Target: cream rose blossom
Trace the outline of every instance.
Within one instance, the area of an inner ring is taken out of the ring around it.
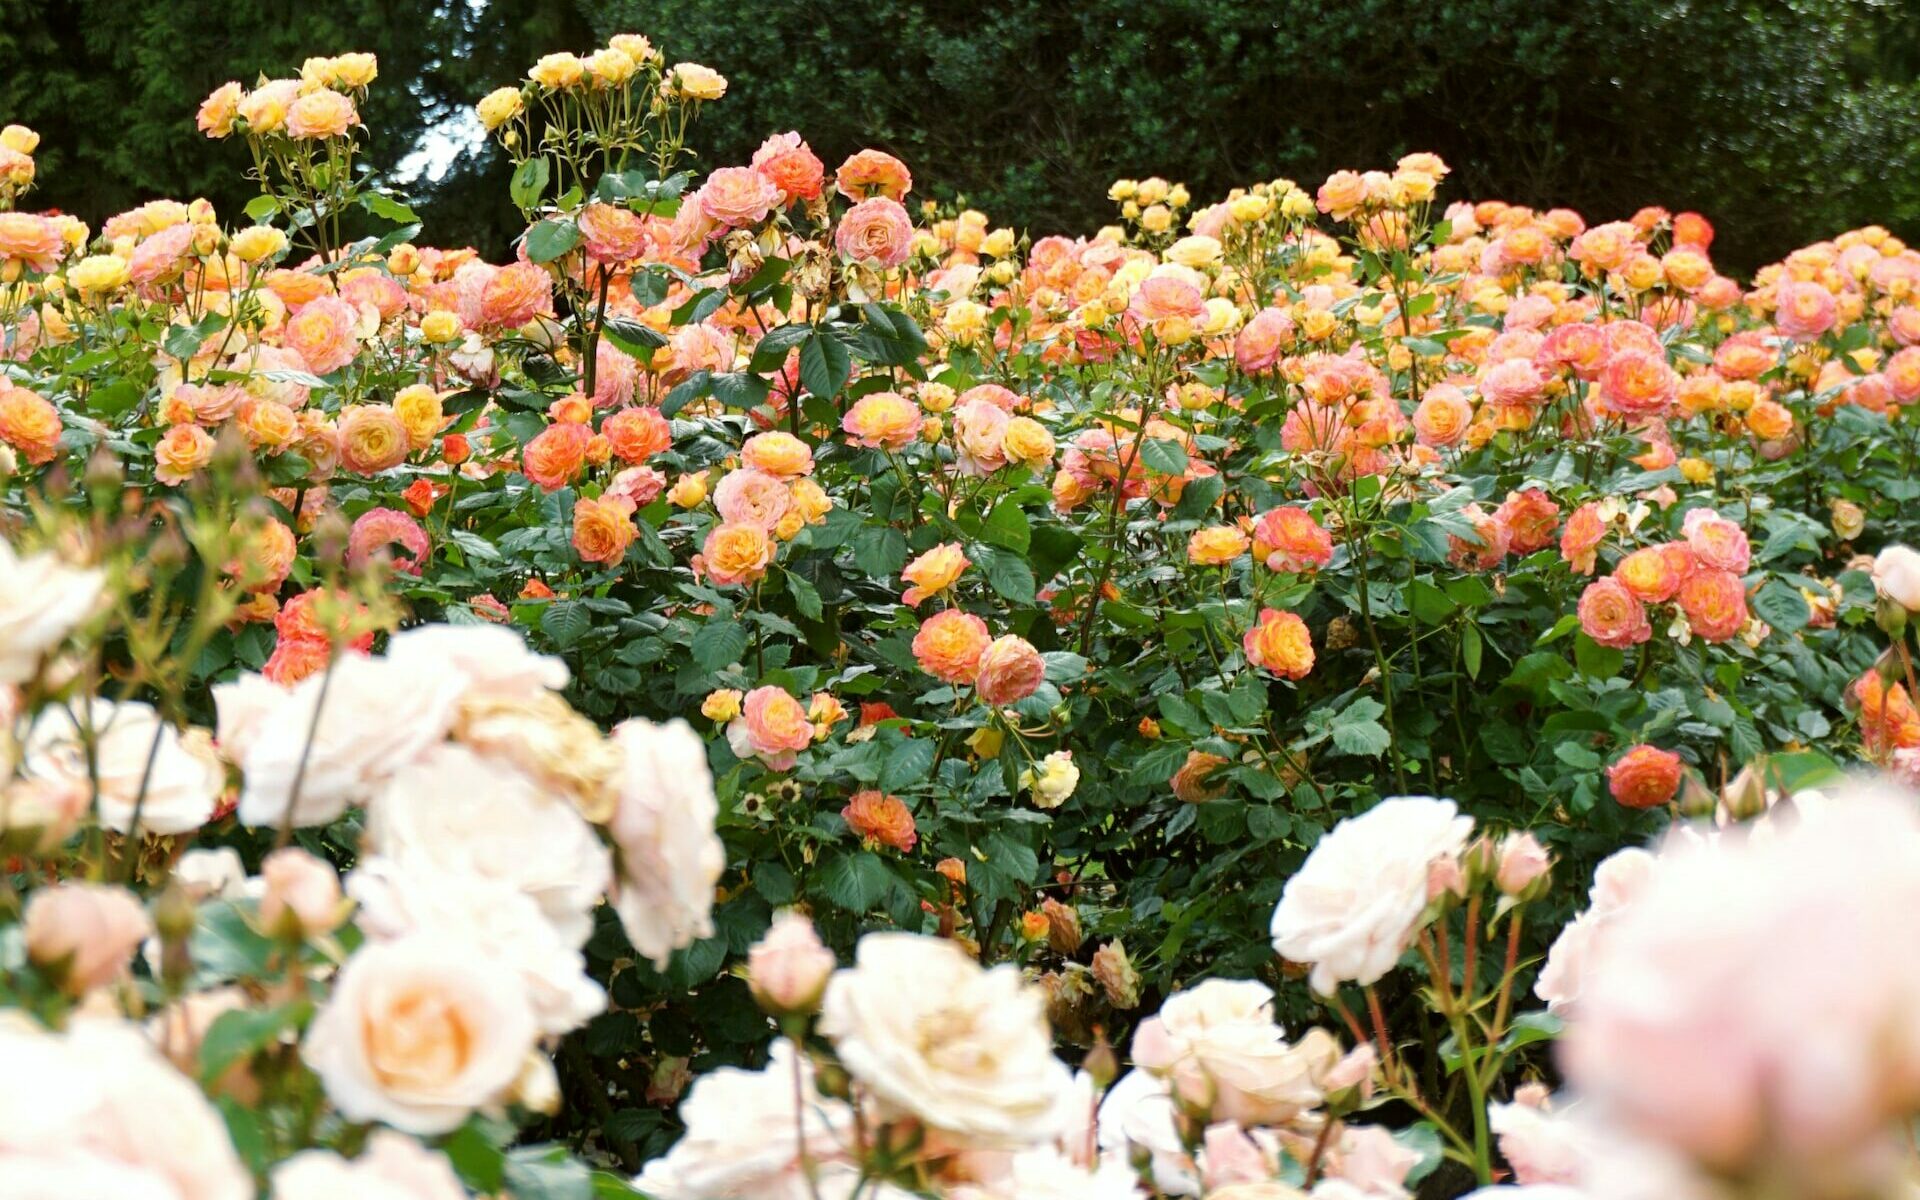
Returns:
[[[725,850],[714,828],[719,813],[703,742],[684,720],[661,725],[634,718],[616,727],[611,735],[622,764],[615,778],[617,804],[607,827],[618,851],[620,866],[612,894],[612,902],[634,948],[663,969],[673,951],[712,933],[711,910],[715,886],[725,866]]]
[[[478,1109],[502,1100],[519,1076],[540,1030],[516,974],[474,945],[425,935],[362,946],[339,972],[331,995],[307,1032],[301,1053],[341,1115],[352,1121],[380,1121],[406,1132],[425,1135],[450,1132]]]
[[[1428,902],[1428,870],[1437,861],[1459,855],[1472,828],[1472,819],[1459,815],[1453,801],[1422,797],[1399,797],[1386,800],[1359,816],[1343,820],[1318,842],[1302,868],[1287,882],[1271,923],[1275,951],[1292,961],[1312,964],[1311,985],[1323,995],[1332,993],[1342,981],[1372,984],[1393,968],[1411,939]]]
[[[225,786],[224,772],[204,733],[183,735],[147,704],[133,701],[118,703],[96,698],[75,710],[59,706],[44,709],[23,741],[24,776],[93,793],[96,782],[100,823],[117,832],[129,831],[137,809],[141,832],[176,835],[197,830],[213,815]],[[89,767],[87,741],[93,741],[92,763]]]
[[[1177,1095],[1210,1097],[1211,1118],[1249,1126],[1284,1123],[1319,1103],[1322,1097],[1320,1081],[1342,1056],[1338,1044],[1324,1030],[1312,1029],[1298,1044],[1289,1044],[1272,1016],[1273,994],[1265,985],[1251,981],[1209,980],[1169,998],[1156,1016],[1142,1022],[1133,1039],[1133,1057],[1138,1067],[1168,1079]]]
[[[1071,1087],[1071,1074],[1054,1056],[1042,997],[1011,964],[985,970],[950,941],[904,933],[875,933],[860,939],[854,967],[837,972],[827,987],[819,1028],[835,1045],[847,1070],[887,1110],[915,1117],[943,1137],[964,1146],[1011,1148],[1043,1142],[1055,1135],[1060,1118],[1060,1096]]]
[[[0,539],[0,684],[24,683],[33,678],[43,657],[60,643],[92,611],[105,582],[101,571],[71,567],[51,552],[22,556],[6,541]]]

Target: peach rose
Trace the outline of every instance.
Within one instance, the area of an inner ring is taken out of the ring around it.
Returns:
[[[1294,332],[1294,323],[1290,315],[1280,308],[1262,308],[1250,319],[1237,336],[1234,349],[1236,365],[1247,374],[1259,374],[1273,369],[1280,362],[1285,344],[1291,343]]]
[[[319,139],[342,136],[350,129],[360,124],[360,119],[352,100],[345,95],[325,88],[299,97],[287,108],[286,127],[289,136],[298,139]]]
[[[881,195],[899,202],[912,189],[912,177],[906,166],[897,158],[880,150],[864,149],[846,159],[836,171],[836,187],[842,194],[857,200]]]
[[[74,882],[65,882],[35,891],[28,900],[23,917],[23,935],[29,960],[64,991],[75,997],[124,977],[136,948],[154,932],[151,920],[134,895],[119,886]]]
[[[815,200],[822,194],[824,183],[824,167],[797,132],[770,135],[751,158],[751,166],[778,188],[787,203]]]
[[[476,1110],[503,1100],[534,1049],[538,1030],[526,993],[510,969],[474,949],[438,936],[423,935],[363,945],[339,972],[331,995],[307,1033],[301,1052],[339,1113],[350,1121],[380,1121],[411,1134],[428,1135],[451,1132]]]
[[[996,707],[1010,705],[1033,694],[1045,679],[1046,665],[1038,651],[1023,638],[1009,633],[995,640],[983,650],[978,660],[975,686],[982,701]]]
[[[724,586],[742,586],[760,580],[773,558],[774,547],[767,530],[755,523],[721,523],[710,531],[703,545],[702,554],[707,575],[714,583]]]
[[[782,200],[781,190],[761,173],[750,167],[724,167],[713,171],[694,197],[705,216],[719,225],[731,228],[742,228],[757,225],[766,219]]]
[[[1688,545],[1701,564],[1706,567],[1741,574],[1746,572],[1750,563],[1751,553],[1748,538],[1740,525],[1718,515],[1714,509],[1697,508],[1689,511],[1684,519],[1682,529]]]
[[[389,406],[350,405],[342,411],[339,418],[340,465],[345,470],[371,476],[403,464],[412,446],[407,430]]]
[[[1737,634],[1746,626],[1749,616],[1745,588],[1738,576],[1727,570],[1703,569],[1692,573],[1682,585],[1676,598],[1693,632],[1709,642],[1724,642]]]
[[[1473,404],[1459,388],[1443,384],[1433,386],[1424,394],[1411,419],[1419,444],[1436,447],[1447,447],[1455,445],[1465,438],[1473,417]]]
[[[1600,645],[1622,649],[1646,642],[1651,636],[1652,630],[1641,602],[1618,579],[1604,578],[1590,583],[1583,592],[1578,604],[1578,616],[1585,633]]]
[[[577,223],[588,256],[600,263],[625,263],[640,258],[647,249],[647,233],[644,218],[627,208],[593,201],[582,210]]]
[[[574,507],[572,544],[583,561],[593,563],[619,564],[638,532],[631,518],[634,510],[630,502],[610,495],[596,499],[582,497]]]
[[[659,725],[635,718],[615,726],[610,739],[620,752],[623,766],[616,778],[617,805],[606,827],[619,851],[619,871],[609,897],[633,947],[663,970],[674,951],[714,932],[711,914],[716,885],[726,866],[726,852],[715,830],[718,809],[704,741],[682,720]]]
[[[788,479],[811,474],[814,468],[812,449],[804,442],[788,433],[774,431],[755,435],[744,444],[741,457],[745,465],[782,479]]]
[[[853,795],[841,814],[852,832],[864,841],[886,846],[903,853],[910,853],[917,842],[917,834],[912,814],[899,798],[876,790],[863,790]]]
[[[1247,551],[1250,541],[1246,533],[1234,525],[1205,527],[1192,533],[1188,545],[1188,559],[1190,563],[1203,566],[1224,566],[1230,564]]]
[[[1678,754],[1649,745],[1635,745],[1607,768],[1608,787],[1614,799],[1624,807],[1639,809],[1663,806],[1670,802],[1678,790],[1682,775],[1682,763]]]
[[[855,444],[875,449],[901,450],[911,445],[918,437],[925,420],[917,406],[894,392],[879,392],[862,397],[849,408],[842,422],[842,428]]]
[[[430,558],[431,544],[426,530],[411,516],[398,510],[382,507],[369,510],[356,519],[349,533],[347,553],[349,567],[357,570],[377,561],[407,574],[420,575]],[[406,553],[395,553],[396,545]]]
[[[1243,646],[1249,663],[1287,679],[1295,680],[1306,678],[1316,661],[1309,631],[1302,618],[1293,613],[1265,607],[1261,612],[1258,623],[1244,635]]]
[[[849,261],[884,270],[900,266],[909,256],[913,234],[911,220],[904,207],[895,200],[884,197],[874,197],[860,202],[842,216],[835,232],[835,245],[841,257]]]
[[[811,920],[796,910],[786,910],[776,914],[769,930],[748,952],[747,972],[750,989],[763,1008],[776,1014],[804,1015],[816,1011],[830,975],[837,964],[833,952],[821,942]]]
[[[714,490],[714,503],[723,520],[729,523],[754,525],[770,531],[778,526],[792,506],[792,491],[782,480],[761,470],[748,467],[729,472]]]
[[[1661,546],[1640,548],[1625,556],[1616,566],[1613,577],[1643,603],[1661,603],[1672,599],[1689,572],[1676,569],[1675,559]]]
[[[1508,549],[1515,554],[1530,554],[1551,545],[1558,528],[1559,507],[1546,493],[1538,489],[1531,488],[1510,492],[1493,516],[1508,532]]]
[[[786,770],[795,763],[797,751],[807,748],[813,740],[813,728],[805,707],[789,693],[777,686],[762,686],[747,693],[743,703],[741,715],[729,724],[726,733],[738,758],[758,757],[772,770]]]
[[[901,600],[910,607],[916,607],[926,599],[953,586],[970,562],[959,542],[939,544],[914,559],[902,572],[903,579],[910,584]]]
[[[297,847],[289,846],[269,854],[261,864],[260,878],[264,888],[259,901],[258,914],[263,927],[275,935],[297,941],[329,934],[343,922],[348,910],[343,898],[338,874],[330,864]]]
[[[584,464],[593,433],[587,425],[573,423],[557,423],[546,428],[527,443],[522,452],[522,472],[530,480],[548,492],[556,491],[570,483]]]
[[[1787,281],[1777,287],[1775,297],[1775,324],[1783,334],[1798,341],[1812,341],[1836,324],[1837,306],[1834,295],[1820,283]]]
[[[554,315],[552,300],[552,278],[546,269],[530,263],[514,263],[495,271],[485,283],[479,297],[478,324],[491,329],[512,329],[523,325],[537,317]]]
[[[1596,568],[1597,548],[1604,538],[1607,527],[1600,515],[1597,505],[1589,503],[1581,506],[1570,516],[1561,534],[1560,551],[1564,560],[1578,573],[1590,575]]]
[[[973,684],[978,676],[982,657],[992,640],[985,622],[977,616],[953,608],[936,614],[923,623],[913,639],[912,648],[921,669],[941,680],[953,684]]]
[[[1280,507],[1262,514],[1255,525],[1253,535],[1253,556],[1270,570],[1305,574],[1328,564],[1333,551],[1331,536],[1304,508]]]
[[[624,409],[610,416],[601,426],[601,433],[608,438],[616,455],[629,464],[643,464],[654,455],[668,450],[672,443],[671,428],[658,409],[649,406]]]
[[[335,296],[323,295],[302,305],[282,326],[282,339],[286,347],[299,353],[312,374],[327,375],[351,363],[358,348],[357,330],[358,317],[353,307]]]

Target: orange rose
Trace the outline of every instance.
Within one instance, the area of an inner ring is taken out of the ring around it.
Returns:
[[[894,392],[880,392],[864,396],[849,408],[842,422],[842,428],[855,444],[876,449],[900,450],[914,443],[925,420],[918,407]]]
[[[1223,566],[1231,563],[1245,553],[1250,543],[1247,535],[1236,526],[1210,526],[1197,531],[1189,538],[1188,557],[1191,563],[1203,566]]]
[[[767,530],[756,524],[740,523],[724,523],[714,527],[705,540],[702,551],[705,568],[711,581],[722,586],[747,585],[762,579],[773,557],[774,545]]]
[[[788,479],[812,473],[814,466],[811,449],[807,444],[791,434],[776,431],[755,435],[746,442],[742,451],[742,460],[745,465],[779,478]]]
[[[1748,609],[1745,590],[1739,576],[1725,570],[1705,569],[1694,572],[1682,585],[1676,598],[1693,632],[1709,642],[1723,642],[1738,634],[1748,621]]]
[[[612,564],[620,563],[638,532],[632,521],[633,506],[629,502],[616,497],[604,497],[596,499],[580,498],[575,505],[572,544],[583,561]]]
[[[903,570],[902,577],[911,585],[902,596],[903,602],[913,608],[929,597],[953,586],[970,562],[959,543],[943,543],[921,554]]]
[[[603,423],[601,431],[611,444],[613,452],[626,462],[641,465],[654,455],[670,448],[672,441],[670,426],[658,409],[651,407],[637,407],[617,412]]]
[[[1298,680],[1306,677],[1314,666],[1315,658],[1310,633],[1303,620],[1294,613],[1267,608],[1262,610],[1258,623],[1244,635],[1243,646],[1249,663],[1287,679]]]
[[[409,451],[410,441],[407,429],[392,409],[384,406],[357,405],[344,408],[339,417],[340,466],[346,470],[369,475],[390,469],[403,463]]]
[[[576,475],[584,464],[589,444],[594,436],[589,426],[576,423],[552,424],[525,445],[522,455],[522,473],[545,491],[555,491],[567,485]]]
[[[204,429],[192,424],[180,424],[170,427],[155,448],[156,479],[163,484],[174,486],[184,483],[211,462],[215,446],[214,440]]]
[[[1639,809],[1658,807],[1670,803],[1679,788],[1682,774],[1681,760],[1678,754],[1643,744],[1631,748],[1608,768],[1609,789],[1614,799],[1624,807]]]
[[[33,465],[45,465],[58,455],[62,427],[59,412],[50,402],[27,389],[0,382],[0,441],[15,448]]]
[[[1578,614],[1583,631],[1600,645],[1622,649],[1648,641],[1652,632],[1642,603],[1617,579],[1605,578],[1589,583],[1578,602]]]
[[[851,831],[864,841],[889,847],[903,853],[910,853],[917,842],[917,832],[911,813],[899,798],[876,790],[863,790],[852,797],[841,813]]]
[[[982,700],[996,707],[1006,706],[1032,695],[1044,680],[1045,662],[1035,648],[1023,638],[1009,634],[995,640],[985,648],[978,659],[975,686]]]
[[[939,679],[952,684],[972,684],[978,676],[981,658],[992,640],[986,624],[978,616],[955,609],[949,609],[932,616],[921,626],[912,643],[912,648],[921,669]]]

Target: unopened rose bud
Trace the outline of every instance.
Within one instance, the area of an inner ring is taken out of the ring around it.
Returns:
[[[1842,540],[1850,541],[1856,538],[1863,532],[1866,519],[1865,514],[1859,505],[1840,499],[1834,499],[1830,505],[1831,526],[1836,536]]]
[[[1920,553],[1904,545],[1891,545],[1882,550],[1873,562],[1872,575],[1876,590],[1879,595],[1896,603],[1908,613],[1920,612]]]
[[[562,1098],[556,1074],[550,1059],[544,1052],[536,1049],[529,1052],[521,1071],[512,1086],[511,1095],[513,1102],[530,1112],[551,1116],[560,1112]]]
[[[1427,896],[1429,904],[1454,899],[1463,898],[1467,890],[1466,876],[1458,859],[1451,857],[1443,857],[1434,860],[1428,867]]]
[[[1762,815],[1769,805],[1764,778],[1765,760],[1758,760],[1744,767],[1722,790],[1722,811],[1730,821],[1743,821]]]
[[[1070,956],[1077,952],[1084,938],[1077,909],[1050,897],[1041,906],[1048,923],[1047,936],[1050,948],[1057,953]]]
[[[752,994],[763,1009],[776,1016],[800,1016],[816,1012],[828,980],[837,964],[834,954],[820,940],[810,919],[792,910],[777,914],[767,934],[748,951],[748,982]]]
[[[298,847],[287,847],[272,853],[263,861],[260,876],[265,888],[258,907],[262,925],[271,935],[294,943],[330,933],[341,924],[346,914],[338,874],[331,865]]]
[[[1684,819],[1697,820],[1711,817],[1718,809],[1720,798],[1695,771],[1690,769],[1685,772],[1677,799],[1680,814]]]
[[[29,900],[24,913],[24,935],[29,959],[64,992],[74,997],[122,977],[136,948],[154,931],[150,919],[131,892],[116,886],[85,883],[64,883],[39,891]]]
[[[1551,859],[1547,851],[1531,833],[1520,832],[1507,835],[1499,844],[1499,858],[1495,874],[1495,885],[1501,893],[1516,900],[1527,900],[1544,891],[1551,867]]]
[[[1095,1028],[1095,1041],[1083,1061],[1082,1067],[1094,1082],[1096,1089],[1104,1091],[1119,1074],[1120,1065],[1117,1055],[1105,1036],[1104,1029]]]

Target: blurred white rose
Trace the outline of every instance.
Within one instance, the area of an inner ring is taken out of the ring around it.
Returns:
[[[684,720],[658,726],[637,718],[616,726],[611,737],[623,760],[616,779],[617,806],[607,826],[619,851],[620,868],[611,900],[635,949],[663,969],[674,950],[713,933],[711,910],[715,886],[725,866],[725,850],[715,831],[718,808],[703,741]]]
[[[272,1175],[273,1200],[391,1200],[466,1200],[467,1194],[446,1158],[405,1136],[389,1130],[375,1130],[359,1158],[350,1161],[329,1150],[306,1150],[276,1165]]]
[[[52,552],[21,556],[5,541],[0,539],[0,684],[23,683],[33,679],[43,657],[60,643],[92,611],[105,581],[101,571],[70,567]]]
[[[97,780],[99,821],[107,828],[125,833],[138,809],[140,830],[160,834],[180,834],[199,829],[215,812],[225,785],[224,771],[202,730],[183,735],[147,704],[129,701],[117,704],[95,697],[76,712],[58,704],[41,710],[23,743],[24,776],[92,793]],[[88,761],[87,729],[94,743],[92,768]]]
[[[1320,1081],[1341,1057],[1340,1045],[1322,1029],[1310,1029],[1298,1044],[1289,1044],[1272,1017],[1272,992],[1259,982],[1214,979],[1169,997],[1158,1014],[1139,1025],[1132,1044],[1134,1062],[1141,1068],[1170,1080],[1174,1091],[1181,1096],[1209,1096],[1212,1120],[1236,1122],[1245,1127],[1285,1123],[1322,1100]]]

